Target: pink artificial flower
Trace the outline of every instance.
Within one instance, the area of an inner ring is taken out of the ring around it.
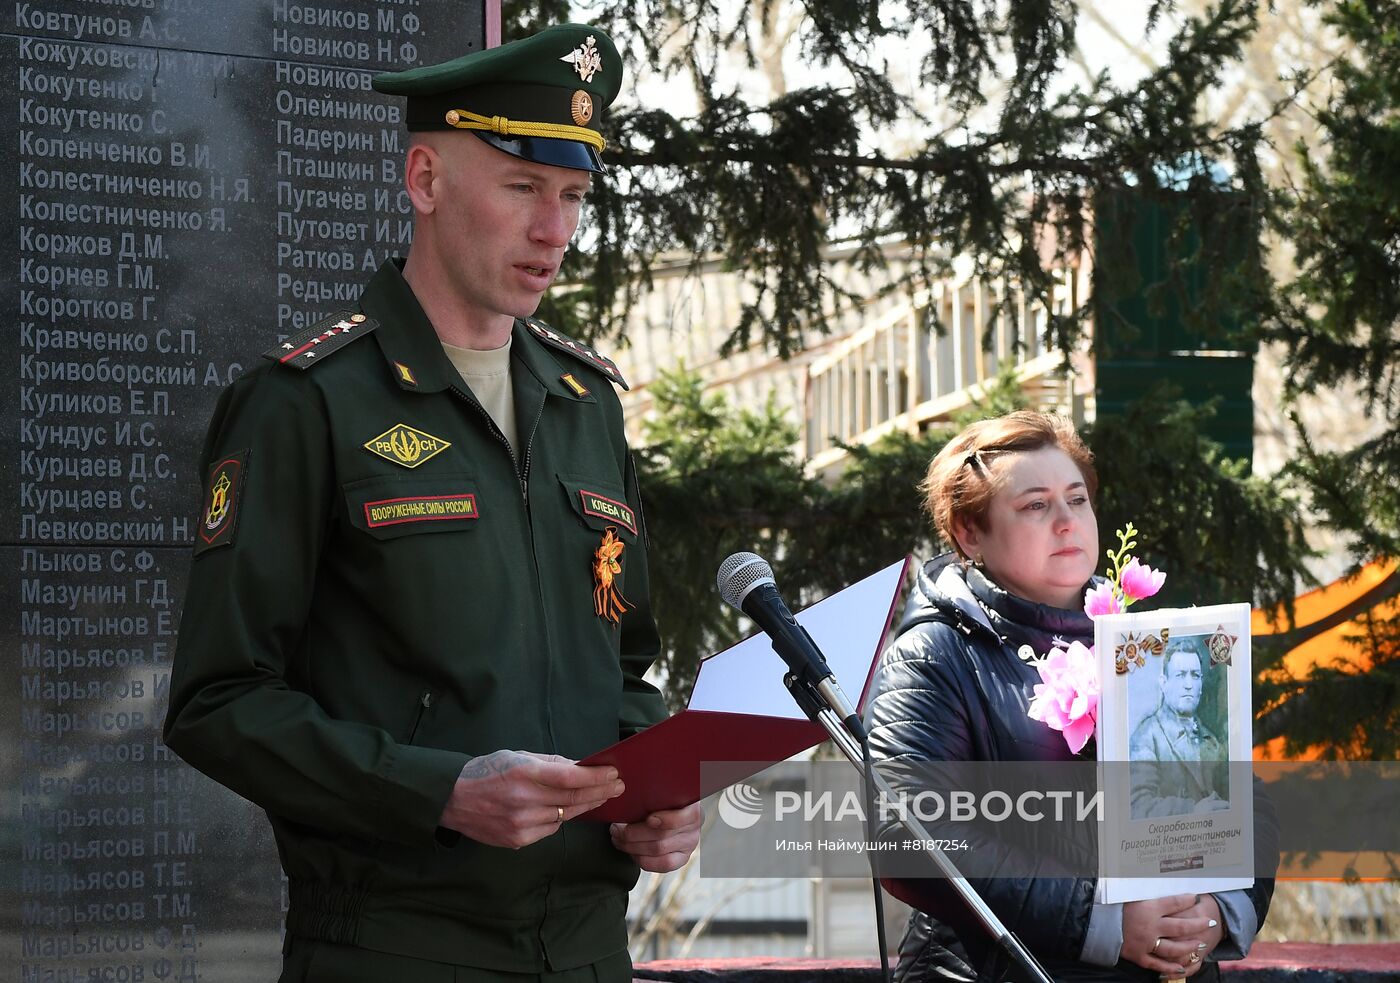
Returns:
[[[1100,692],[1096,658],[1093,648],[1074,640],[1066,649],[1055,649],[1035,665],[1043,682],[1036,684],[1028,715],[1062,733],[1072,753],[1078,754],[1094,731]]]
[[[1110,583],[1105,582],[1086,591],[1084,602],[1085,613],[1092,617],[1096,617],[1100,615],[1121,613],[1124,609]]]
[[[1120,583],[1124,596],[1130,601],[1136,601],[1155,595],[1161,588],[1165,580],[1165,574],[1139,562],[1136,558],[1132,558],[1121,572]]]

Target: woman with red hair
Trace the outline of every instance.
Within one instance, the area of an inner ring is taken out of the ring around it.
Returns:
[[[1093,501],[1098,483],[1091,453],[1068,420],[1055,415],[1024,411],[973,424],[954,437],[933,459],[922,487],[928,513],[951,551],[928,562],[919,574],[896,639],[880,658],[866,715],[873,752],[895,774],[938,762],[1073,761],[1063,736],[1026,714],[1039,674],[1022,655],[1044,656],[1057,644],[1093,644],[1093,626],[1082,605],[1100,553]],[[1273,881],[1261,879],[1248,891],[1187,895],[1123,904],[1096,904],[1092,828],[1081,824],[1063,839],[1068,860],[991,839],[972,846],[997,856],[1003,875],[970,877],[970,884],[1057,980],[1128,980],[1219,976],[1215,960],[1243,957],[1268,908]],[[902,981],[1005,979],[996,947],[943,882],[909,877],[889,882],[893,892],[916,907],[902,944],[896,978]]]

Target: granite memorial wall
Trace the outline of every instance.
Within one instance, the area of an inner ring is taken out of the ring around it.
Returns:
[[[411,210],[402,188],[400,103],[371,92],[372,73],[440,60],[484,46],[486,14],[482,0],[19,0],[0,32],[0,201],[4,323],[15,346],[0,379],[4,410],[0,464],[12,509],[0,516],[7,660],[3,687],[4,873],[0,896],[0,961],[19,981],[267,981],[278,975],[284,890],[266,820],[254,807],[197,774],[164,748],[160,736],[202,479],[195,469],[204,427],[219,391],[284,337],[355,301],[360,281],[411,238]]]

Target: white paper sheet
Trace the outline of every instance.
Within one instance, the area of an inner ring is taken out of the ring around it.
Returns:
[[[1227,762],[1249,762],[1252,757],[1252,739],[1250,605],[1231,604],[1106,615],[1095,619],[1096,645],[1102,689],[1097,724],[1097,740],[1104,822],[1099,825],[1100,874],[1095,899],[1103,904],[1149,899],[1184,893],[1206,893],[1249,887],[1253,882],[1253,787],[1237,768],[1229,767],[1222,805],[1209,812],[1212,802],[1179,813],[1135,813],[1132,782],[1122,780],[1123,770],[1114,771],[1120,781],[1107,782],[1109,763],[1134,761],[1131,745],[1134,726],[1161,704],[1161,661],[1183,640],[1194,639],[1205,667],[1200,698],[1201,726],[1206,727],[1204,690],[1215,687],[1214,719],[1208,728],[1227,747]],[[1219,664],[1208,658],[1208,637],[1218,632],[1230,641],[1230,660]],[[1126,662],[1124,672],[1115,667],[1116,645],[1135,637],[1141,663]],[[1198,865],[1199,873],[1179,878],[1164,877],[1151,868],[1188,860]]]
[[[901,560],[794,615],[816,642],[839,684],[853,703],[858,702],[882,640],[905,563]],[[701,665],[688,706],[696,710],[734,712],[795,719],[806,719],[781,681],[788,668],[774,650],[767,636],[759,633],[705,660]]]

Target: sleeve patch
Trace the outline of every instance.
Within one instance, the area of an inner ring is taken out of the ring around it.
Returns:
[[[243,450],[222,459],[211,468],[206,486],[203,504],[198,520],[194,552],[195,557],[207,550],[233,544],[241,508],[241,493],[247,469],[248,450]]]

